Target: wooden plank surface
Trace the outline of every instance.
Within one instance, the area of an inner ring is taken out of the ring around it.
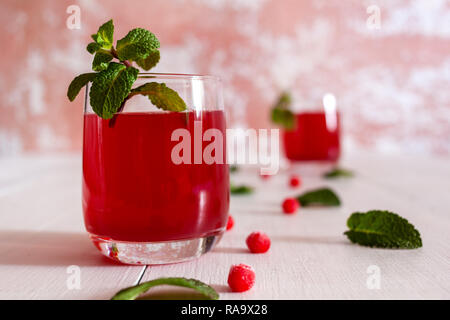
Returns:
[[[221,295],[221,299],[396,299],[400,298],[413,299],[450,298],[450,196],[450,167],[448,159],[371,155],[347,155],[342,165],[356,171],[356,176],[351,179],[330,181],[319,178],[317,166],[293,166],[266,180],[262,180],[255,169],[246,169],[232,175],[233,182],[251,184],[256,188],[252,196],[232,197],[230,212],[236,219],[235,228],[226,233],[216,249],[195,261],[164,266],[150,266],[145,271],[142,281],[164,276],[180,276],[196,278],[213,285]],[[28,157],[17,159],[0,159],[0,292],[0,299],[17,299],[21,298],[108,299],[120,288],[135,284],[143,271],[143,267],[117,265],[102,257],[89,242],[83,227],[81,208],[81,171],[80,156],[62,156]],[[395,211],[412,222],[421,231],[424,247],[416,250],[391,250],[367,248],[351,244],[342,233],[346,230],[346,220],[353,211],[383,209]],[[331,186],[341,197],[344,205],[335,209],[301,209],[296,215],[288,216],[281,213],[280,203],[284,198],[320,186]],[[255,268],[257,280],[254,288],[246,293],[230,293],[226,284],[229,266],[244,262]],[[272,238],[272,247],[267,254],[258,255],[247,253],[245,237],[254,230],[263,230]],[[71,265],[79,265],[81,273],[81,289],[67,289],[67,268]],[[378,266],[380,273],[380,289],[368,289],[369,266]],[[304,185],[297,190],[287,187],[288,178],[294,172],[301,174]],[[174,297],[167,288],[161,288],[152,293],[154,297]]]

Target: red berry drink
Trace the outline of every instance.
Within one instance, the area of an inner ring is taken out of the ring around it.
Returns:
[[[295,114],[295,128],[291,130],[284,130],[283,135],[285,154],[288,159],[294,161],[301,161],[318,160],[334,162],[338,160],[340,153],[340,117],[338,112],[336,111],[331,114],[323,111],[303,112]]]
[[[122,262],[155,264],[187,260],[187,256],[177,256],[177,259],[153,257],[151,261],[141,261],[139,257],[145,256],[140,251],[139,243],[171,243],[170,251],[177,250],[176,246],[194,250],[199,246],[212,246],[211,239],[223,232],[227,224],[229,201],[229,175],[224,153],[222,163],[207,164],[203,161],[199,164],[175,164],[171,157],[173,147],[180,141],[171,141],[172,131],[181,128],[187,129],[191,136],[192,160],[194,156],[194,141],[199,138],[194,135],[194,121],[201,121],[202,134],[210,128],[218,129],[223,135],[225,145],[225,118],[223,110],[203,110],[199,112],[134,112],[117,114],[113,126],[109,125],[111,120],[104,120],[91,112],[84,115],[83,183],[83,208],[86,228],[102,251],[114,250],[119,251],[118,256]],[[121,260],[120,243],[133,243],[138,245],[132,248],[121,246],[131,252],[125,252]],[[211,142],[201,142],[202,150]],[[192,239],[207,239],[202,242],[192,242]]]

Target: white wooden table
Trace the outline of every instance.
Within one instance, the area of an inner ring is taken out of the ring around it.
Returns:
[[[79,155],[55,155],[0,159],[0,299],[108,299],[121,288],[135,284],[142,276],[142,281],[169,276],[193,277],[213,285],[224,299],[397,299],[401,298],[412,299],[450,298],[450,159],[367,155],[348,155],[343,161],[343,166],[357,171],[353,179],[330,181],[314,176],[310,170],[296,168],[285,171],[267,180],[262,180],[255,170],[244,170],[232,175],[233,182],[251,184],[257,189],[251,196],[232,197],[231,212],[236,221],[234,229],[226,233],[216,249],[197,260],[180,264],[150,267],[119,265],[101,256],[91,243],[84,230],[81,208],[81,163]],[[343,236],[348,216],[355,211],[365,211],[371,209],[387,209],[398,213],[412,222],[421,233],[424,247],[416,250],[392,250],[367,248],[352,244]],[[281,213],[280,203],[285,197],[295,195],[307,189],[327,185],[336,190],[343,200],[343,205],[336,209],[301,209],[297,215],[287,216]],[[245,293],[230,293],[226,282],[230,265],[239,263],[251,264],[256,272],[256,283],[253,289]],[[245,237],[254,230],[261,230],[269,234],[273,245],[267,254],[258,255],[247,253]],[[380,272],[380,289],[369,289],[366,283],[369,276],[367,267],[376,265]],[[303,182],[301,189],[292,189],[287,186],[288,178],[292,170],[301,170]],[[78,266],[80,271],[80,288],[68,288],[70,265]],[[167,288],[155,289],[160,297],[171,296]]]

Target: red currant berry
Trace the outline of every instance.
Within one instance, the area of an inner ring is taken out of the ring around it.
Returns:
[[[301,185],[301,181],[300,177],[294,175],[290,178],[290,182],[289,182],[291,187],[299,187]]]
[[[251,253],[264,253],[268,251],[270,247],[271,243],[270,239],[265,233],[259,232],[253,232],[247,237],[246,242],[247,245]]]
[[[227,223],[226,230],[229,230],[233,228],[234,224],[234,218],[230,215],[229,215]]]
[[[230,269],[228,280],[228,284],[233,292],[243,292],[248,290],[252,288],[255,282],[255,273],[251,267],[247,265],[243,264],[233,265]]]
[[[296,212],[299,209],[300,205],[298,201],[294,198],[286,198],[282,204],[283,212],[287,214],[292,214]]]

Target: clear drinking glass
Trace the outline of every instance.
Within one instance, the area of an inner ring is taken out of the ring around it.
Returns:
[[[176,91],[186,103],[188,110],[184,112],[168,112],[156,108],[146,96],[135,96],[128,100],[123,110],[111,120],[102,119],[93,112],[89,102],[89,87],[86,88],[83,147],[83,206],[85,225],[95,246],[106,256],[126,264],[164,264],[189,260],[209,251],[217,243],[224,231],[227,223],[229,203],[229,174],[226,162],[225,133],[226,127],[220,79],[213,76],[141,73],[133,87],[149,82],[163,82],[170,88]],[[215,161],[201,156],[210,152]],[[211,153],[211,145],[214,141],[218,147]],[[216,135],[222,135],[220,140]]]
[[[291,129],[284,129],[282,135],[285,154],[287,159],[294,161],[322,161],[331,163],[335,163],[339,160],[341,148],[340,145],[340,132],[341,128],[340,119],[340,114],[337,108],[335,96],[328,93],[323,96],[322,103],[318,102],[312,105],[301,104],[294,107],[295,126]]]

